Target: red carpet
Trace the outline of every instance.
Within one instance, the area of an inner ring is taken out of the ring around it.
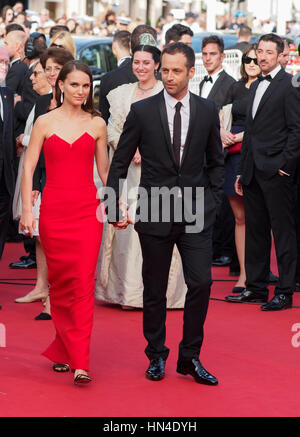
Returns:
[[[209,387],[196,384],[191,377],[178,375],[176,371],[177,347],[180,340],[182,323],[182,310],[168,311],[167,324],[167,344],[171,350],[166,369],[166,378],[160,382],[152,382],[145,379],[144,375],[148,362],[143,352],[145,345],[142,333],[142,311],[124,311],[116,307],[96,303],[91,353],[91,371],[92,383],[87,387],[74,387],[71,374],[58,374],[52,371],[50,362],[40,355],[53,338],[54,332],[52,321],[35,321],[34,317],[42,311],[42,303],[14,304],[14,299],[27,293],[33,286],[18,284],[34,283],[36,270],[20,271],[8,269],[8,264],[23,255],[23,244],[6,244],[0,267],[0,303],[2,307],[0,314],[0,333],[6,328],[6,347],[0,347],[0,417],[259,417],[294,417],[300,414],[299,394],[300,388],[300,348],[292,346],[292,325],[300,322],[300,308],[295,308],[277,313],[264,313],[258,305],[232,304],[218,300],[229,294],[234,284],[227,275],[228,268],[215,268],[212,273],[215,280],[205,330],[205,340],[202,351],[201,360],[206,368],[219,378],[219,387]],[[294,305],[300,307],[300,293],[294,293]],[[273,259],[272,268],[276,274],[276,265]],[[3,284],[10,281],[19,285]],[[222,282],[216,279],[228,280]]]

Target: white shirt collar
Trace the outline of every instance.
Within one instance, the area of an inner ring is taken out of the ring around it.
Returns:
[[[118,67],[127,59],[131,59],[131,56],[127,56],[120,58],[120,59],[117,64],[118,66]]]
[[[176,105],[178,102],[178,100],[173,97],[164,89],[164,97],[167,104],[174,109]],[[182,103],[183,107],[185,107],[189,106],[190,96],[190,92],[188,91],[184,97],[179,101]]]
[[[281,69],[282,68],[280,64],[276,67],[276,68],[269,73],[268,73],[272,78],[273,80],[274,78]],[[266,76],[268,75],[262,74],[263,77]]]
[[[10,66],[11,66],[18,61],[22,59],[19,57],[15,59],[10,62]]]
[[[214,83],[217,79],[221,73],[224,69],[222,67],[222,69],[217,71],[217,72],[212,75],[209,76],[212,78],[213,82]]]

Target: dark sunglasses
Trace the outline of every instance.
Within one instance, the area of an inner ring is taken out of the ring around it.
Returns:
[[[51,47],[64,48],[64,46],[62,45],[57,44],[53,43],[52,42]]]
[[[257,58],[252,58],[248,56],[244,56],[243,59],[243,63],[248,64],[250,64],[253,60],[255,64],[258,65],[258,61]]]

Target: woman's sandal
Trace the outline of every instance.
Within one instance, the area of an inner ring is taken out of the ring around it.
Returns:
[[[68,364],[64,364],[56,363],[53,365],[53,369],[54,371],[62,373],[67,372],[71,369],[70,368]]]
[[[92,381],[90,377],[88,375],[82,374],[78,374],[74,379],[74,384],[77,385],[86,384],[91,382]]]

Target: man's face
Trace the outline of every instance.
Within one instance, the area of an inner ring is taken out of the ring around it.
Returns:
[[[15,54],[17,45],[13,38],[12,37],[11,32],[5,36],[4,43],[5,47],[7,50],[10,58],[11,58],[16,55]]]
[[[195,68],[193,67],[189,69],[187,65],[187,60],[185,54],[178,52],[180,53],[170,54],[165,53],[162,57],[161,66],[161,71],[162,81],[166,90],[170,95],[180,101],[186,94],[188,90],[189,80],[193,77],[195,72]]]
[[[202,51],[202,55],[203,63],[206,69],[209,74],[213,74],[221,68],[223,60],[224,60],[225,54],[220,52],[220,50],[217,44],[215,43],[209,43],[204,47]]]
[[[183,34],[179,40],[178,42],[181,42],[187,45],[191,46],[192,44],[192,38],[191,36],[187,34]]]
[[[3,48],[0,48],[0,82],[3,82],[7,74],[10,60],[9,61],[9,56],[7,50]]]
[[[257,51],[257,55],[258,63],[261,69],[263,74],[268,74],[278,66],[281,61],[283,53],[278,54],[277,49],[277,43],[270,41],[261,41],[258,46]]]
[[[283,69],[284,67],[284,70],[287,66],[289,61],[289,47],[287,46],[285,46],[285,48],[282,54],[282,57],[280,63]]]

